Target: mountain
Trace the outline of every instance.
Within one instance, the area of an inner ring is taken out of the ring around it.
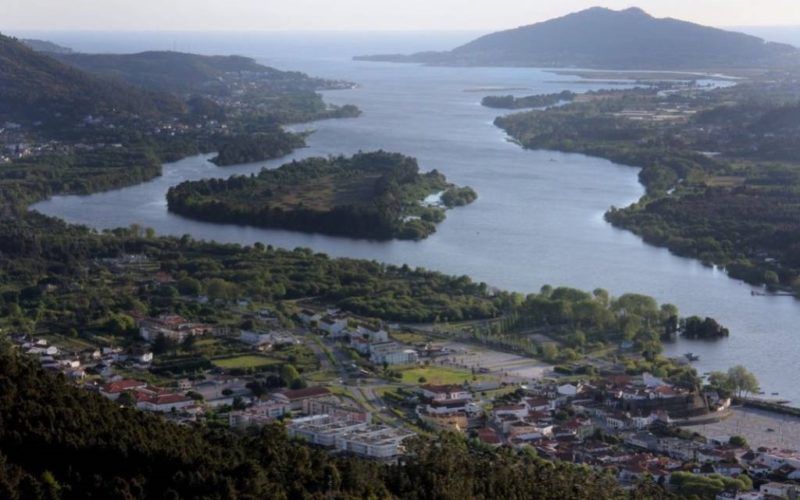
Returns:
[[[147,89],[179,93],[206,92],[224,92],[226,87],[220,84],[222,80],[238,74],[247,74],[280,90],[316,90],[329,86],[327,81],[309,77],[303,73],[282,71],[259,64],[254,59],[241,56],[208,56],[168,51],[150,51],[134,54],[88,54],[78,53],[53,55],[64,63],[94,74],[115,79]]]
[[[32,49],[38,52],[53,53],[72,53],[73,49],[62,46],[49,41],[34,39],[21,39],[20,42]]]
[[[486,35],[448,52],[426,52],[409,55],[391,55],[363,56],[356,59],[376,61],[415,62],[444,65],[559,67],[601,68],[606,69],[695,70],[778,65],[790,58],[798,58],[799,50],[789,45],[770,43],[753,36],[727,31],[669,18],[656,18],[637,8],[618,11],[596,7],[552,20]]]
[[[57,61],[48,55],[34,51],[16,39],[0,35],[0,119],[19,122],[38,121],[50,122],[84,117],[88,115],[104,115],[159,116],[183,112],[184,106],[182,102],[170,95],[141,90],[122,83],[91,75]]]

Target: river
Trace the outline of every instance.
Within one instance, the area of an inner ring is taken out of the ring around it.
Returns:
[[[525,292],[538,290],[543,284],[566,285],[589,290],[600,286],[616,294],[637,291],[677,305],[683,314],[710,315],[731,329],[731,338],[711,343],[682,340],[666,346],[667,353],[678,356],[690,350],[701,357],[696,365],[700,373],[742,363],[755,372],[765,391],[800,404],[797,363],[800,358],[800,304],[792,298],[751,296],[751,287],[697,261],[676,257],[604,222],[603,213],[610,205],[623,206],[643,195],[636,169],[585,156],[545,151],[526,151],[508,141],[503,132],[491,124],[498,112],[479,106],[480,98],[491,93],[535,94],[571,90],[579,92],[606,86],[531,68],[437,68],[351,61],[352,54],[446,48],[471,38],[473,34],[459,33],[436,37],[424,34],[364,35],[323,34],[237,35],[168,34],[157,36],[62,33],[49,39],[86,51],[132,51],[156,48],[175,48],[205,53],[242,53],[282,69],[298,69],[317,76],[355,81],[357,89],[324,93],[327,101],[338,104],[355,103],[365,112],[361,118],[323,121],[293,128],[315,130],[307,147],[282,160],[220,168],[198,155],[164,166],[164,176],[140,185],[95,195],[56,197],[31,207],[37,211],[100,229],[139,224],[155,228],[159,234],[192,234],[195,238],[250,244],[257,241],[285,248],[304,246],[328,254],[424,267],[456,275],[465,274],[500,288]],[[165,195],[169,187],[185,180],[255,172],[264,166],[275,167],[289,160],[315,155],[346,154],[381,148],[417,157],[423,170],[438,168],[454,183],[471,186],[480,194],[477,203],[450,212],[435,234],[423,242],[373,242],[291,232],[197,222],[167,213]]]

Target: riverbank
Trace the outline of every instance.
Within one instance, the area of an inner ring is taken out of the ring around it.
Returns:
[[[668,248],[671,252],[724,268],[731,277],[782,292],[800,290],[800,267],[795,264],[793,245],[800,230],[799,178],[795,162],[795,132],[779,118],[795,108],[782,103],[781,96],[792,88],[785,79],[765,92],[766,82],[748,82],[732,87],[702,91],[703,100],[695,98],[701,90],[691,83],[666,90],[650,89],[598,92],[589,100],[549,109],[498,117],[495,123],[526,148],[539,149],[543,148],[587,154],[642,168],[638,177],[648,192],[638,202],[623,208],[612,207],[605,215],[606,220],[618,227],[632,231],[648,243]],[[756,108],[747,105],[756,93],[762,100]],[[747,133],[751,135],[739,142],[730,139]]]

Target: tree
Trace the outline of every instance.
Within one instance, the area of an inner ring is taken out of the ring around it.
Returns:
[[[734,436],[730,437],[729,442],[730,445],[741,448],[746,448],[748,445],[747,441],[744,437],[740,436],[736,435],[738,436]]]
[[[291,386],[296,380],[300,379],[300,375],[297,369],[291,364],[285,364],[281,366],[280,372],[281,378],[285,381],[287,385]]]
[[[152,347],[154,354],[162,354],[168,351],[172,347],[170,342],[163,333],[159,333],[153,342]]]
[[[123,392],[117,397],[116,402],[122,406],[129,407],[136,407],[136,400],[132,393],[127,391]]]
[[[558,349],[555,344],[551,342],[547,342],[542,345],[542,355],[545,360],[549,362],[553,362],[557,361],[558,357]]]
[[[750,372],[742,365],[738,365],[729,369],[727,375],[730,385],[737,397],[745,398],[750,394],[758,393],[760,389],[755,375]]]
[[[195,346],[196,340],[194,335],[187,335],[181,344],[181,348],[185,351],[190,352],[194,350]]]
[[[176,285],[178,290],[182,295],[189,296],[196,296],[200,294],[202,288],[201,284],[198,280],[193,278],[187,277],[179,280]]]
[[[236,294],[236,289],[235,285],[222,279],[216,278],[209,281],[206,288],[209,299],[216,301],[216,300],[225,301],[235,298]]]

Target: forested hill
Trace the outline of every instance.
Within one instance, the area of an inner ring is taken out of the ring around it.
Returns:
[[[120,407],[100,396],[67,383],[64,378],[46,374],[37,364],[18,355],[0,338],[0,499],[170,498],[429,498],[450,499],[473,498],[603,499],[620,498],[659,498],[665,495],[660,489],[622,493],[611,475],[600,476],[583,467],[562,463],[554,464],[511,449],[490,450],[473,447],[454,434],[410,443],[411,454],[402,466],[392,466],[353,458],[333,457],[323,451],[289,440],[279,426],[269,426],[244,437],[225,430],[175,425],[150,414]]]
[[[159,116],[183,112],[184,105],[181,101],[167,94],[144,91],[121,83],[97,77],[68,66],[44,54],[36,52],[15,39],[0,35],[0,121],[28,122],[38,120],[51,122],[55,120],[81,118],[87,115],[116,115]]]
[[[52,54],[64,63],[94,74],[118,79],[147,89],[180,93],[197,92],[206,93],[221,92],[225,90],[224,86],[218,85],[220,80],[232,74],[245,73],[269,84],[272,91],[313,91],[332,86],[335,82],[310,77],[300,72],[282,71],[259,64],[254,59],[241,56],[210,56],[167,51],[150,51],[132,54],[86,54],[82,53]]]
[[[410,55],[368,56],[359,59],[456,65],[566,67],[617,69],[702,69],[776,66],[790,60],[798,60],[798,50],[792,46],[767,42],[755,37],[668,18],[656,19],[637,7],[618,11],[597,7],[552,20],[486,35],[448,52],[429,52]]]

